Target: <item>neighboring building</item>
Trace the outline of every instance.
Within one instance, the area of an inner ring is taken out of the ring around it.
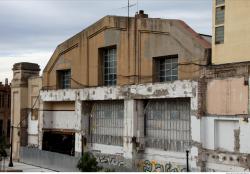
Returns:
[[[42,89],[39,94],[40,103],[38,114],[38,141],[32,140],[33,146],[38,146],[39,148],[20,147],[20,160],[29,163],[37,164],[58,170],[69,171],[75,170],[75,161],[84,151],[91,151],[97,158],[99,163],[105,166],[114,167],[118,170],[149,171],[186,171],[186,150],[190,150],[190,168],[198,171],[202,170],[200,153],[201,143],[201,122],[200,117],[202,107],[201,102],[202,93],[198,84],[198,80],[205,68],[210,62],[211,47],[208,36],[198,34],[182,21],[152,18],[140,11],[138,15],[132,18],[113,16],[107,16],[59,45],[49,61],[43,72],[43,78]],[[15,83],[18,91],[21,78],[14,73],[22,70],[22,64],[18,64],[13,67]],[[35,125],[28,123],[28,136]],[[25,82],[25,89],[27,92],[28,86]],[[23,108],[32,108],[26,104]],[[26,113],[26,118],[30,115]]]
[[[205,108],[203,116],[201,120],[202,124],[202,149],[204,166],[211,171],[249,171],[250,167],[250,148],[249,141],[250,137],[249,108],[249,99],[250,50],[249,52],[250,44],[250,16],[249,12],[250,6],[250,1],[242,0],[213,0],[214,20],[213,22],[212,63],[215,65],[207,67],[202,76],[203,81],[200,85],[204,92],[203,99]]]
[[[10,85],[8,83],[8,79],[6,79],[5,82],[5,84],[2,84],[2,82],[0,82],[0,137],[4,136],[5,137],[7,142],[9,141],[10,133],[10,105],[11,101],[10,94]]]
[[[13,77],[11,85],[11,94],[12,98],[11,113],[12,118],[11,119],[11,123],[14,128],[13,131],[13,159],[19,159],[20,146],[28,146],[35,147],[38,143],[38,117],[36,113],[40,101],[39,98],[39,92],[41,88],[42,80],[39,76],[40,69],[38,65],[31,63],[23,62],[14,64],[13,69]]]
[[[249,23],[250,15],[249,11],[250,7],[250,0],[213,0],[213,30],[212,53],[213,57],[212,64],[222,64],[240,62],[250,61],[250,51],[249,47],[250,43],[250,21]]]

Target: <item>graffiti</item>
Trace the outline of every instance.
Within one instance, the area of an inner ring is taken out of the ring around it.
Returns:
[[[186,168],[185,168],[182,166],[176,165],[169,162],[164,165],[154,160],[150,161],[148,160],[144,160],[142,164],[142,168],[143,172],[186,172]],[[140,168],[140,165],[139,166]]]
[[[144,163],[143,168],[143,172],[151,172],[152,170],[152,164],[149,160],[145,160]]]
[[[121,156],[111,155],[95,154],[94,155],[96,158],[98,163],[103,164],[116,166],[120,166],[121,168],[121,166],[125,167],[126,165]]]
[[[206,168],[205,171],[208,172],[216,172],[215,169],[210,168]]]

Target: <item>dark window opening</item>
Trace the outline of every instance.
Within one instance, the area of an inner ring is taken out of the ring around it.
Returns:
[[[50,131],[43,133],[43,142],[42,149],[48,151],[54,152],[71,155],[72,156],[74,156],[75,148],[75,137],[74,133],[53,132]]]
[[[71,70],[59,70],[57,71],[58,83],[58,88],[61,89],[69,89],[71,86]]]
[[[11,125],[10,127],[11,122],[12,121],[8,120],[7,125],[7,136],[9,139],[10,135],[10,131]]]
[[[170,55],[172,56],[168,56],[158,57],[154,58],[154,71],[153,69],[154,75],[154,81],[157,82],[162,82],[178,80],[178,55]]]

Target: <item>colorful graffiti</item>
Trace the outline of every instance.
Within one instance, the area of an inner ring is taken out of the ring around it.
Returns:
[[[155,160],[149,161],[150,160],[145,160],[144,162],[143,160],[141,167],[142,165],[142,171],[145,172],[185,172],[186,170],[187,169],[182,166],[177,165],[169,162],[170,163],[163,164],[159,163]]]

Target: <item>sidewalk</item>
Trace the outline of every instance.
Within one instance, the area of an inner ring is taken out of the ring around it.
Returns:
[[[4,166],[5,171],[14,170],[20,170],[24,172],[55,172],[55,171],[43,168],[30,165],[18,162],[13,162],[13,167],[8,167],[9,161],[10,160],[6,160],[5,163],[5,168]],[[0,164],[0,170],[3,170],[3,161],[1,161]]]

